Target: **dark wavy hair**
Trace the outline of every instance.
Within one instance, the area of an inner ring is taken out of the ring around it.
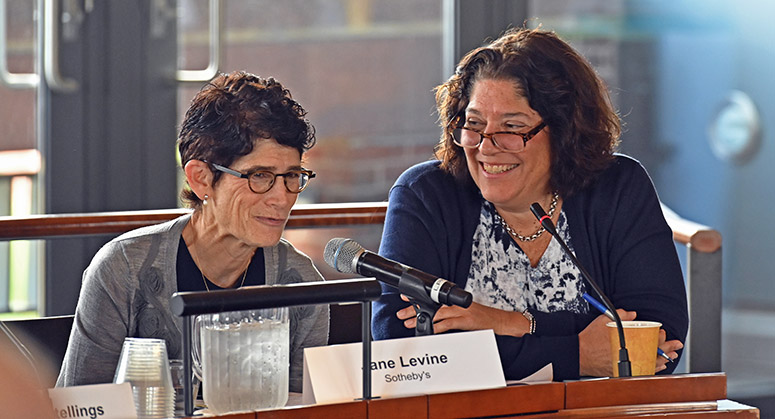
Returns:
[[[554,33],[538,29],[511,29],[488,45],[472,50],[459,63],[453,76],[446,82],[435,89],[442,134],[434,152],[444,169],[467,182],[471,181],[463,149],[455,145],[447,128],[459,116],[463,117],[475,82],[483,79],[506,80],[515,82],[518,94],[526,98],[531,108],[537,111],[549,128],[552,161],[550,186],[566,198],[588,184],[613,161],[621,132],[620,118],[613,108],[606,87],[587,60]]]
[[[194,159],[216,163],[228,167],[237,159],[252,152],[256,140],[273,138],[280,144],[297,149],[301,156],[315,144],[315,129],[306,118],[307,113],[302,106],[292,99],[291,94],[281,83],[272,78],[263,78],[244,72],[233,72],[218,76],[202,88],[193,99],[183,121],[177,142],[182,166]],[[188,188],[184,188],[180,197],[187,205],[195,208],[201,206],[201,200]],[[220,179],[221,171],[214,171],[214,184]]]

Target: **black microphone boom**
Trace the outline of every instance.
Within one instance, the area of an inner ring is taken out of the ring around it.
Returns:
[[[555,227],[550,217],[546,213],[539,203],[533,203],[530,207],[531,211],[541,224],[557,241],[565,252],[570,258],[573,264],[578,268],[599,297],[605,306],[613,315],[617,328],[620,344],[618,370],[619,370],[619,377],[631,377],[631,365],[626,347],[623,327],[619,316],[611,302],[581,264],[562,238],[558,235]]]
[[[373,277],[397,289],[402,278],[410,277],[419,281],[427,294],[433,301],[439,304],[454,305],[466,308],[472,304],[472,295],[455,284],[446,280],[385,258],[367,250],[351,239],[335,238],[329,241],[324,250],[324,259],[328,265],[340,272],[347,273],[356,273],[368,277]]]

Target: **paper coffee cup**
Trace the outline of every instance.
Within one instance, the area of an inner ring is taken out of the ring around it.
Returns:
[[[656,360],[659,337],[659,331],[662,325],[661,323],[650,321],[622,321],[624,331],[626,347],[628,351],[631,367],[632,376],[655,375]],[[618,369],[620,342],[618,333],[615,322],[608,322],[607,326],[609,330],[614,377],[619,377]]]

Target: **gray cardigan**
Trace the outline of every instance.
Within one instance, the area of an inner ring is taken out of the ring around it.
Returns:
[[[182,319],[171,314],[169,304],[170,298],[177,290],[176,258],[181,234],[191,215],[186,215],[168,222],[131,231],[112,240],[100,249],[84,272],[81,289],[67,350],[57,382],[57,386],[69,386],[112,382],[125,337],[148,337],[165,339],[170,358],[181,358],[181,339]],[[302,384],[303,348],[326,345],[329,331],[329,310],[327,305],[291,307],[289,312],[291,361],[289,391],[301,392]],[[320,281],[324,279],[310,259],[282,238],[276,246],[264,248],[266,285]]]

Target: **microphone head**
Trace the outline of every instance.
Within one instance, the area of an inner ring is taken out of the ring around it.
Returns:
[[[333,238],[326,245],[324,251],[324,259],[327,264],[339,272],[346,273],[357,273],[357,261],[360,255],[366,250],[353,240],[345,238]]]
[[[541,224],[551,235],[556,236],[556,230],[550,216],[549,217],[539,203],[535,202],[530,207],[531,211]]]
[[[539,203],[535,202],[530,207],[531,211],[540,222],[542,218],[547,215],[546,213]]]

